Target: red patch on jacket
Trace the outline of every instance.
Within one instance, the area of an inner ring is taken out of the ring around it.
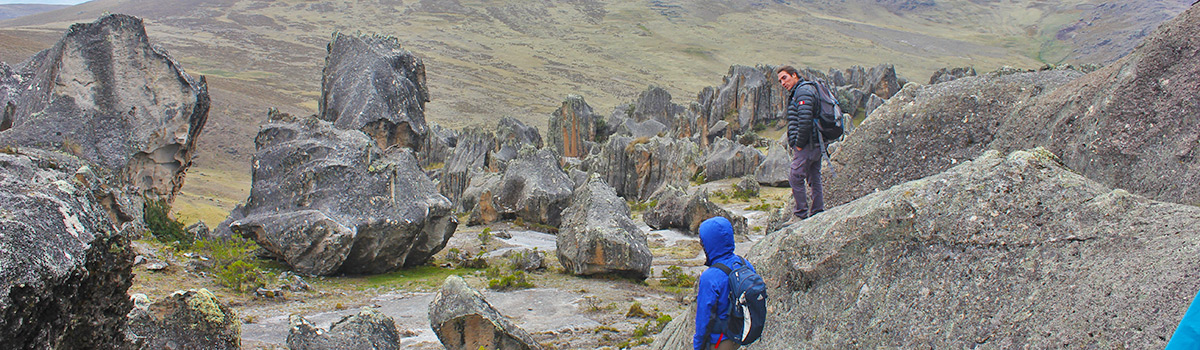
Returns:
[[[801,105],[804,105],[805,103],[805,101],[799,101],[800,106]]]

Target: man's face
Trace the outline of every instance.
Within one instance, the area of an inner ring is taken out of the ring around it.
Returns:
[[[778,72],[778,79],[785,89],[792,89],[799,81],[799,77],[792,75],[785,71]]]

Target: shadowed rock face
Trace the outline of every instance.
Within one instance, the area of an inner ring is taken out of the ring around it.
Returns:
[[[993,150],[940,174],[911,181],[837,207],[773,233],[754,245],[747,256],[772,289],[768,309],[778,315],[804,315],[776,318],[760,342],[762,348],[798,348],[817,347],[958,348],[984,345],[1005,348],[1096,347],[1163,348],[1200,283],[1194,276],[1200,265],[1200,207],[1155,201],[1104,186],[1064,167],[1044,148],[1003,155]]]
[[[583,97],[575,95],[570,95],[563,102],[562,106],[556,110],[550,120],[547,136],[549,146],[553,146],[556,151],[563,157],[584,157],[590,152],[585,141],[596,141],[596,123],[601,117],[595,114],[591,107],[585,102]]]
[[[569,204],[574,183],[559,166],[559,157],[549,149],[535,150],[531,147],[524,147],[516,159],[509,163],[505,172],[491,188],[481,190],[476,207],[471,216],[471,223],[489,223],[495,220],[520,218],[526,222],[556,227],[560,224],[562,212]]]
[[[618,274],[643,279],[649,276],[652,259],[645,233],[641,231],[631,219],[628,207],[624,200],[620,198],[610,186],[597,176],[593,176],[588,182],[579,188],[571,199],[571,205],[563,214],[563,224],[556,241],[558,258],[564,269],[577,275],[588,275],[606,273]]]
[[[360,313],[345,317],[330,326],[328,330],[321,329],[303,317],[298,315],[291,316],[290,322],[292,326],[287,340],[288,348],[294,350],[355,349],[398,350],[400,339],[394,320],[390,317],[373,310],[364,308]]]
[[[132,281],[131,268],[134,254],[127,238],[116,229],[96,197],[101,182],[83,161],[59,153],[28,150],[17,153],[7,150],[0,152],[0,239],[0,334],[5,349],[116,349],[124,342],[123,329],[125,315],[132,306],[126,293]]]
[[[753,148],[739,144],[728,139],[718,138],[710,147],[704,159],[705,168],[704,173],[706,181],[712,181],[730,178],[735,178],[755,173],[765,157],[762,153]]]
[[[1068,167],[1107,185],[1125,189],[1154,199],[1186,204],[1200,204],[1200,6],[1193,6],[1175,19],[1165,23],[1129,55],[1106,67],[1073,81],[1049,94],[1045,94],[1014,110],[997,132],[992,148],[1004,150],[1043,146],[1060,155]]]
[[[150,45],[141,20],[127,15],[109,15],[91,23],[73,25],[58,43],[34,56],[11,72],[0,66],[0,90],[0,106],[5,108],[0,123],[0,144],[53,149],[76,155],[94,164],[98,171],[128,184],[137,196],[145,195],[172,200],[182,186],[185,172],[192,162],[198,137],[206,121],[209,107],[209,96],[204,78],[193,80],[163,51]]]
[[[587,170],[601,175],[605,181],[613,187],[619,196],[631,200],[645,200],[658,190],[668,185],[684,188],[699,167],[700,150],[696,143],[689,140],[660,137],[634,139],[627,136],[616,135],[610,138],[599,153],[588,157],[583,164]]]
[[[768,151],[763,160],[755,171],[755,178],[759,184],[768,186],[783,187],[789,186],[788,178],[791,168],[792,155],[785,142],[787,136],[785,132],[778,140],[771,141]]]
[[[242,211],[243,217],[230,224],[233,231],[254,240],[302,273],[323,275],[337,273],[362,274],[387,272],[403,267],[422,264],[445,245],[457,225],[448,200],[437,192],[431,180],[421,171],[412,155],[407,150],[384,153],[372,144],[372,140],[358,130],[341,130],[315,118],[295,118],[275,111],[256,139],[257,152],[254,162],[251,194]]]
[[[421,60],[403,48],[395,38],[376,36],[354,36],[337,33],[329,44],[322,82],[322,96],[320,102],[320,118],[333,123],[337,127],[343,129],[361,130],[372,138],[381,149],[397,146],[419,151],[429,133],[424,114],[424,103],[429,101],[429,94],[425,79],[425,68]]]
[[[130,314],[129,329],[128,333],[131,343],[138,349],[182,349],[207,350],[240,349],[241,339],[241,322],[232,308],[222,303],[207,288],[198,290],[179,291],[153,304],[136,307]]]
[[[429,306],[429,316],[431,327],[446,348],[452,350],[474,350],[482,348],[493,349],[543,349],[525,330],[516,326],[487,302],[478,291],[471,288],[456,274],[447,278]]]
[[[460,203],[460,198],[464,191],[472,181],[471,177],[473,172],[479,172],[490,168],[490,155],[496,144],[495,136],[481,127],[475,126],[464,128],[459,134],[459,138],[455,147],[448,157],[443,171],[441,180],[438,184],[439,192],[455,203]]]
[[[698,235],[698,227],[702,221],[717,216],[721,216],[730,220],[733,226],[735,234],[748,234],[746,218],[732,213],[709,200],[707,191],[694,191],[690,193],[671,187],[667,187],[655,194],[654,199],[658,204],[643,214],[643,220],[650,227],[657,230],[673,228],[683,230],[690,235]]]

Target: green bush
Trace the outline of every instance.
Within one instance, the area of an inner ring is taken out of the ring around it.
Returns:
[[[515,268],[510,264],[506,264],[503,269],[499,266],[490,266],[484,275],[489,278],[488,284],[488,288],[494,290],[502,291],[532,288],[536,286],[528,280],[527,274],[523,271]]]
[[[190,247],[195,239],[185,229],[183,223],[170,217],[170,208],[164,200],[159,200],[145,199],[143,220],[153,236],[161,242],[176,245],[183,248]]]
[[[236,236],[229,239],[198,240],[193,247],[197,252],[210,257],[212,264],[210,271],[217,283],[239,292],[251,291],[257,288],[266,286],[267,282],[273,279],[274,274],[264,270],[255,254],[257,247],[255,242]]]
[[[663,279],[662,284],[666,286],[685,288],[691,288],[695,283],[697,278],[689,274],[683,272],[681,267],[675,265],[671,265],[662,272]]]

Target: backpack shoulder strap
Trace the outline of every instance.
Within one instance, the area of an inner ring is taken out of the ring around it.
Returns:
[[[727,266],[722,263],[715,263],[711,267],[717,268],[724,272],[729,276],[732,272],[731,268]]]

